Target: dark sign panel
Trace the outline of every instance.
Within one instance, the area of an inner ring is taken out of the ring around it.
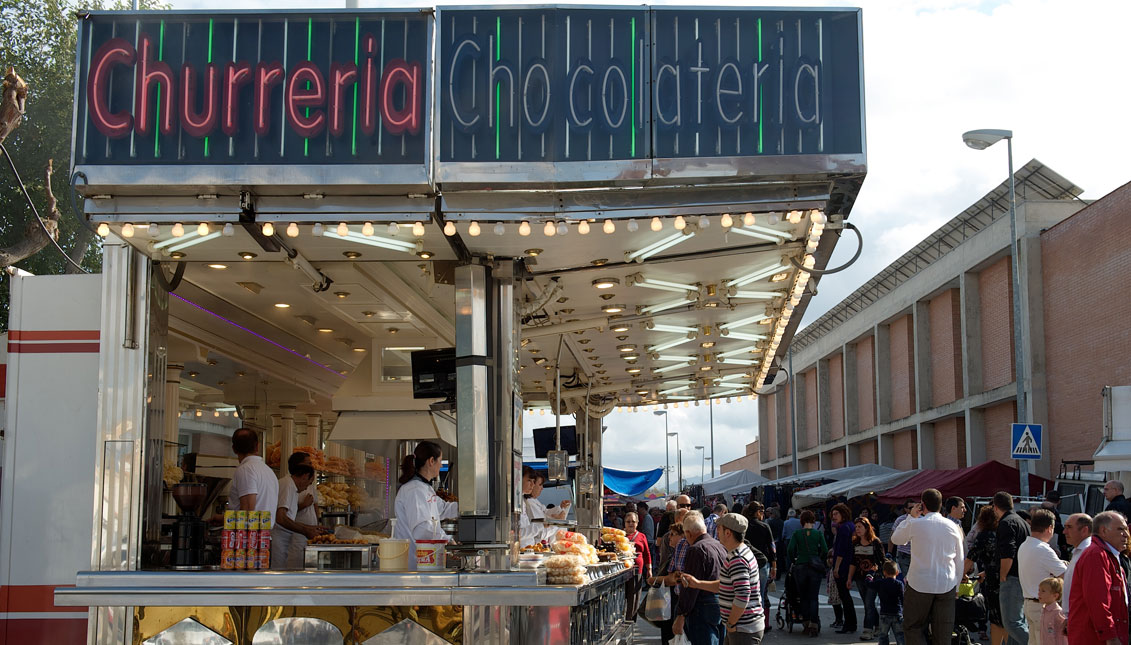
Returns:
[[[653,152],[656,157],[693,157],[863,153],[863,106],[861,64],[860,15],[858,11],[805,10],[695,10],[652,8],[651,68]]]
[[[81,24],[81,33],[75,159],[78,164],[424,164],[426,156],[431,19],[421,13],[275,13],[266,14],[200,13],[91,14]]]
[[[443,9],[439,12],[437,92],[439,103],[438,159],[443,162],[495,162],[627,160],[650,157],[648,122],[648,12],[644,8],[616,9],[504,9]]]

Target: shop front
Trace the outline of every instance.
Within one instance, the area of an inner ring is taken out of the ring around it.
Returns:
[[[750,395],[777,372],[782,353],[842,232],[866,172],[859,10],[523,7],[361,11],[92,13],[81,16],[74,138],[74,180],[88,218],[104,237],[97,416],[91,565],[53,593],[57,606],[89,607],[88,642],[97,643],[432,643],[603,643],[629,640],[623,584],[631,574],[611,537],[607,556],[577,546],[601,543],[602,418],[615,409],[700,404]],[[255,429],[263,458],[282,478],[295,451],[310,453],[316,474],[318,524],[334,532],[308,542],[300,566],[254,568],[227,561],[223,508],[236,462],[226,442],[240,426]],[[570,427],[575,448],[556,436],[549,477],[572,478],[572,508],[559,530],[546,530],[547,549],[592,560],[566,572],[523,553],[522,412],[546,409]],[[422,556],[418,537],[403,565],[393,550],[399,463],[426,439],[443,447],[439,486],[457,510],[442,523],[447,549]]]

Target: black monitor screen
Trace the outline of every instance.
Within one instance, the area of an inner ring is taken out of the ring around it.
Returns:
[[[533,435],[536,458],[545,458],[548,452],[556,449],[555,435],[556,431],[555,427],[533,429]],[[567,451],[569,455],[578,456],[577,440],[575,426],[563,426],[561,428],[561,449]]]
[[[456,391],[455,348],[444,348],[442,349],[416,351],[411,353],[413,398],[454,398]]]

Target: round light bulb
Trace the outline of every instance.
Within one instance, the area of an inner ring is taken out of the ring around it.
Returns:
[[[288,224],[285,232],[288,237],[294,238],[299,236],[299,228],[296,222],[292,222]]]
[[[443,231],[446,236],[451,237],[456,234],[456,228],[453,222],[449,221],[445,223]]]
[[[474,237],[480,235],[481,231],[479,224],[475,221],[472,221],[469,226],[468,232],[470,236]]]
[[[781,222],[781,217],[779,213],[774,212],[769,214],[768,220],[770,225],[776,225]]]
[[[650,227],[652,231],[658,231],[662,230],[663,226],[662,220],[658,217],[653,217],[651,221]]]
[[[578,225],[578,233],[582,235],[587,235],[590,231],[590,226],[587,220],[582,220]]]
[[[274,226],[271,222],[267,222],[262,225],[262,234],[267,237],[273,236],[275,232]]]
[[[349,227],[344,221],[338,224],[336,231],[337,235],[341,237],[345,237],[349,235]]]
[[[419,237],[423,237],[425,234],[425,229],[423,223],[418,221],[412,225],[412,232],[414,236]]]
[[[125,223],[122,227],[122,236],[125,238],[130,238],[134,236],[134,226],[130,223]]]
[[[316,237],[318,236],[322,236],[324,231],[323,223],[317,222],[312,227],[312,235]]]
[[[110,234],[110,229],[107,223],[103,222],[98,225],[97,230],[97,234],[101,237],[106,237]]]
[[[160,234],[160,227],[156,223],[152,223],[148,225],[147,233],[150,237],[157,238]]]
[[[678,231],[683,231],[686,227],[686,222],[682,215],[677,216],[674,222],[674,228]]]
[[[743,217],[743,222],[745,226],[749,227],[755,225],[755,217],[753,213],[747,212]]]
[[[615,225],[612,219],[605,219],[602,229],[605,234],[611,234],[615,232]]]
[[[626,226],[626,227],[629,232],[635,232],[639,229],[639,225],[635,219],[630,219]]]
[[[387,227],[387,231],[388,235],[392,236],[396,236],[399,232],[399,224],[395,222],[390,222]]]
[[[493,229],[494,233],[498,236],[503,236],[506,231],[505,225],[501,222],[497,222]]]
[[[733,220],[732,216],[728,213],[724,213],[720,218],[720,222],[721,226],[725,228],[729,228],[733,226]]]
[[[529,222],[525,221],[522,221],[519,226],[519,232],[520,236],[529,236],[531,232],[531,228]]]
[[[230,223],[225,223],[222,229],[222,236],[226,237],[230,237],[234,236],[234,226]]]
[[[543,229],[544,235],[548,237],[554,236],[556,233],[556,229],[555,225],[553,221],[547,221]]]
[[[197,234],[202,237],[206,236],[210,234],[210,228],[207,222],[201,222],[197,228]]]
[[[374,235],[374,228],[372,222],[364,222],[362,229],[362,234],[368,237]]]
[[[824,225],[827,221],[827,216],[823,212],[818,210],[813,210],[811,216],[811,220],[813,224],[817,224]]]
[[[697,225],[699,229],[705,229],[710,226],[710,222],[709,218],[705,215],[701,215],[698,219]]]
[[[564,235],[568,234],[569,230],[568,224],[564,221],[560,221],[557,225],[556,231],[558,235]]]
[[[178,222],[174,224],[171,230],[172,237],[180,237],[184,235],[184,228],[182,224]]]

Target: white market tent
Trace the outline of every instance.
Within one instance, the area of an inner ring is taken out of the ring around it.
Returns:
[[[916,470],[889,473],[863,477],[844,479],[808,489],[795,493],[792,498],[792,508],[800,508],[822,502],[834,497],[844,496],[849,499],[876,491],[882,491],[887,490],[905,481],[920,471]]]
[[[748,470],[740,470],[723,474],[717,477],[704,481],[702,485],[704,490],[704,494],[708,496],[727,494],[733,492],[748,492],[754,486],[762,484],[768,481],[765,477]]]
[[[847,479],[869,477],[900,472],[892,468],[875,464],[864,464],[860,465],[828,470],[822,470],[788,476],[762,483],[768,486],[800,483],[826,480],[839,481]]]

